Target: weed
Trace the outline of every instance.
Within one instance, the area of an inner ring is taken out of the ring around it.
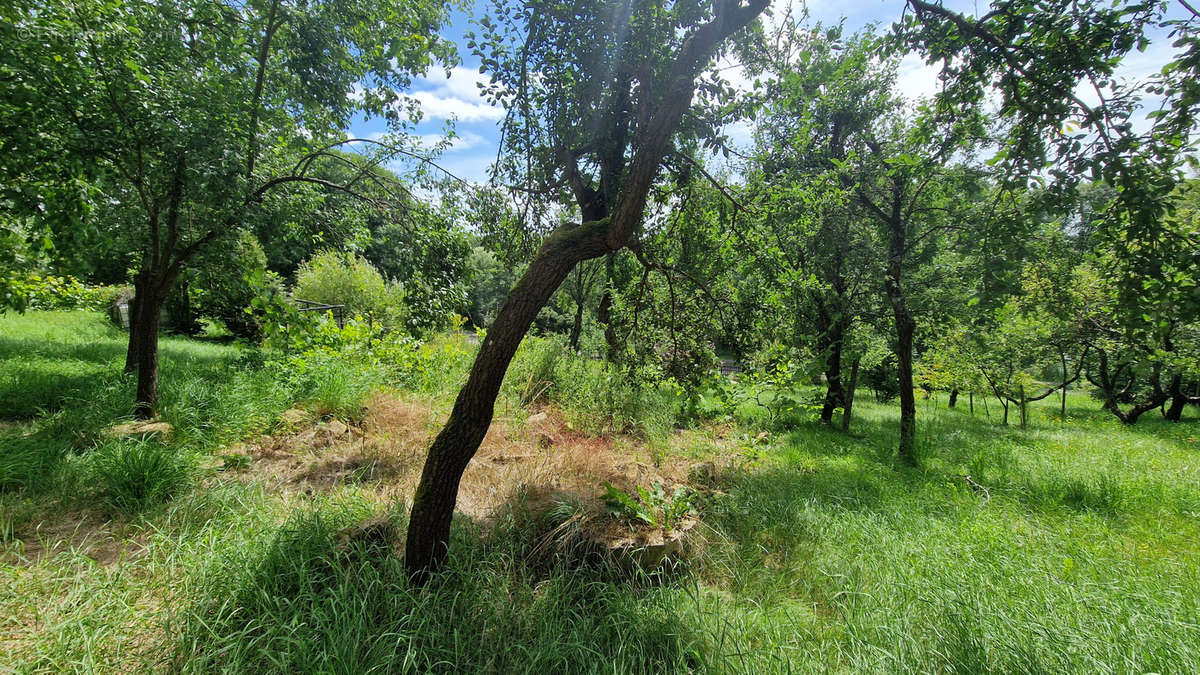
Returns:
[[[115,512],[135,512],[170,499],[185,490],[193,481],[194,463],[176,448],[154,441],[112,441],[95,450],[89,458],[92,479],[103,503]]]

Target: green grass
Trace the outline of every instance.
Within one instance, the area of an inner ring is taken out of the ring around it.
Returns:
[[[770,436],[751,463],[739,455],[701,506],[707,533],[687,567],[665,578],[633,578],[605,567],[534,555],[533,541],[547,526],[520,504],[491,531],[456,518],[452,553],[445,571],[426,589],[413,589],[387,548],[337,547],[336,531],[381,509],[358,485],[349,484],[312,496],[280,493],[226,474],[191,472],[197,483],[132,510],[106,510],[95,458],[146,447],[198,456],[271,425],[279,411],[320,391],[319,378],[302,385],[280,385],[231,346],[164,340],[164,416],[178,428],[167,444],[109,445],[95,433],[126,414],[132,391],[120,374],[121,336],[84,313],[0,317],[4,343],[40,348],[44,363],[79,362],[40,374],[26,390],[40,403],[0,433],[2,467],[21,457],[41,479],[5,484],[0,509],[10,522],[0,564],[0,663],[33,672],[167,669],[191,672],[1000,672],[1051,673],[1200,672],[1200,425],[1194,408],[1176,425],[1148,413],[1135,427],[1123,427],[1082,394],[1072,394],[1064,421],[1049,400],[1034,408],[1029,429],[1000,426],[997,419],[923,400],[919,410],[920,469],[903,467],[892,458],[898,424],[893,407],[861,400],[850,436],[809,422]],[[30,523],[69,520],[80,510],[97,515],[79,527],[111,542],[112,558],[97,563],[76,545],[32,563],[18,559],[39,536],[47,546],[66,535],[47,526],[30,539]],[[328,388],[327,400],[357,406],[356,382]],[[717,446],[690,440],[688,459],[713,458]],[[758,431],[752,410],[733,433],[752,439]],[[450,382],[455,371],[430,362],[428,371]],[[20,361],[18,345],[0,353],[7,362]],[[402,531],[404,510],[397,504],[390,516]],[[22,397],[7,383],[0,396]]]

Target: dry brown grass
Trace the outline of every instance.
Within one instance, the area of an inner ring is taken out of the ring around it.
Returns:
[[[586,506],[599,506],[606,481],[624,489],[660,482],[669,487],[687,483],[690,461],[673,456],[654,462],[645,447],[628,440],[589,436],[571,428],[553,407],[526,420],[496,419],[463,476],[458,499],[458,511],[476,522],[489,522],[519,493],[535,508],[538,503],[569,494]],[[313,493],[353,481],[383,501],[408,500],[416,486],[428,446],[444,419],[429,401],[381,394],[371,400],[360,428],[347,428],[339,422],[318,423],[276,435],[263,437],[237,450],[253,458],[246,475],[281,490]]]

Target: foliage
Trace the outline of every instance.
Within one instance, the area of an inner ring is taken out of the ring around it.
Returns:
[[[405,304],[405,289],[397,283],[390,283],[366,260],[352,254],[325,250],[300,266],[292,292],[294,298],[330,305],[342,305],[346,317],[360,316],[371,322],[379,322],[384,329],[403,326],[408,310]]]
[[[195,469],[192,460],[178,448],[152,440],[110,442],[94,450],[88,458],[91,482],[99,493],[101,502],[115,512],[127,513],[135,512],[168,500],[185,491],[192,482]]]
[[[628,522],[641,522],[653,528],[673,529],[686,517],[695,515],[695,493],[685,486],[678,486],[671,493],[667,493],[661,482],[655,482],[649,490],[641,486],[636,486],[636,494],[632,495],[606,482],[604,500],[610,515]]]
[[[191,295],[191,306],[196,315],[221,321],[232,334],[240,338],[257,339],[262,335],[262,326],[252,310],[255,298],[265,293],[277,292],[281,282],[276,276],[267,274],[265,255],[256,238],[248,233],[241,233],[223,245],[201,254],[194,265],[194,274],[187,279],[187,290]]]
[[[124,289],[116,286],[90,286],[72,277],[60,277],[49,275],[28,274],[10,278],[9,286],[14,298],[11,306],[31,310],[106,310]]]

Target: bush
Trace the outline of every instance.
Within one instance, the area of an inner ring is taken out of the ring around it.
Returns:
[[[29,310],[97,310],[105,308],[122,292],[123,287],[115,286],[89,286],[70,276],[61,277],[49,275],[43,276],[29,273],[18,283],[21,302],[16,305]]]
[[[244,233],[225,245],[210,247],[196,265],[194,276],[189,282],[192,309],[197,315],[221,321],[232,334],[238,337],[255,340],[261,337],[262,329],[261,318],[248,310],[256,298],[268,292],[280,283],[277,275],[267,272],[265,255],[260,244],[252,234]]]
[[[363,258],[334,251],[323,251],[301,265],[298,271],[293,293],[294,298],[325,304],[343,306],[346,317],[357,316],[367,317],[371,323],[378,322],[386,328],[403,326],[407,313],[404,301],[404,292],[402,286],[386,282],[378,270]]]
[[[90,474],[102,502],[115,512],[134,512],[168,500],[186,489],[192,483],[193,462],[178,449],[152,440],[136,441],[113,441],[98,448],[90,458]]]

